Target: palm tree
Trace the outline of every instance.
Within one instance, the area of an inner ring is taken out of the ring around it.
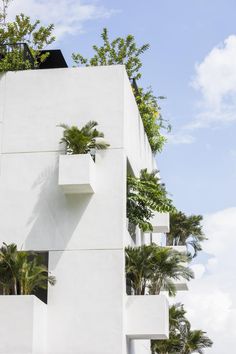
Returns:
[[[27,295],[35,293],[39,289],[47,289],[47,283],[54,285],[55,283],[55,277],[48,275],[47,269],[41,262],[40,256],[34,253],[30,252],[21,251],[17,251],[17,246],[13,244],[8,245],[4,243],[0,250],[0,282],[2,289],[4,295],[19,295]]]
[[[156,294],[160,294],[160,290],[164,290],[168,292],[169,296],[175,296],[176,292],[176,288],[175,281],[179,280],[182,278],[188,280],[194,278],[194,274],[190,268],[183,265],[185,263],[189,260],[188,255],[184,253],[181,253],[170,248],[159,247],[153,245],[153,265],[154,263],[152,278],[149,287],[149,294],[155,295]]]
[[[63,136],[60,142],[66,144],[66,148],[67,154],[84,154],[91,153],[92,150],[97,149],[105,149],[110,145],[105,142],[103,133],[98,131],[95,127],[99,124],[94,121],[90,121],[80,129],[76,126],[69,126],[65,124],[58,125],[64,129]]]
[[[194,215],[188,216],[183,213],[179,211],[171,214],[170,217],[170,231],[167,235],[167,245],[171,246],[171,245],[175,246],[180,245],[189,245],[193,248],[194,252],[194,257],[201,248],[201,242],[207,238],[203,234],[201,222],[203,218],[201,215]]]
[[[213,343],[205,334],[202,330],[191,330],[191,325],[185,316],[186,312],[181,304],[175,304],[170,307],[169,312],[169,325],[170,331],[168,340],[153,340],[151,343],[152,354],[190,354],[195,353],[204,354],[203,348],[212,347]]]
[[[147,287],[147,285],[151,278],[153,269],[153,248],[145,245],[140,247],[127,247],[125,251],[126,253],[126,277],[127,281],[130,285],[133,291],[134,295],[144,295]]]
[[[3,243],[3,245],[0,249],[0,283],[2,287],[3,294],[7,295],[8,294],[12,293],[16,295],[17,293],[17,268],[16,264],[17,256],[17,246],[14,244],[7,245],[6,243]]]
[[[169,309],[169,340],[152,340],[151,343],[152,354],[157,354],[155,353],[162,354],[175,353],[179,353],[182,348],[182,342],[181,335],[185,326],[189,324],[185,316],[186,312],[181,304],[178,303],[173,305]]]
[[[204,349],[207,348],[211,347],[214,343],[206,336],[206,332],[205,332],[201,330],[191,330],[189,325],[186,329],[186,332],[184,336],[184,344],[182,349],[179,354],[188,354],[195,353],[204,354]]]
[[[56,281],[54,276],[49,276],[47,269],[44,265],[40,264],[40,257],[37,255],[33,255],[33,259],[29,261],[29,256],[27,252],[18,252],[18,263],[20,267],[19,275],[20,295],[27,295],[35,293],[39,289],[47,289],[47,283],[54,286]],[[32,258],[32,253],[31,256]]]
[[[191,269],[182,265],[187,261],[188,257],[187,254],[181,253],[169,248],[160,247],[153,244],[151,245],[145,245],[138,247],[126,247],[126,274],[127,280],[130,284],[134,294],[137,295],[143,295],[147,292],[151,295],[158,295],[163,290],[168,291],[170,296],[174,296],[176,293],[176,287],[174,281],[178,280],[182,278],[189,280],[194,277],[193,273]]]

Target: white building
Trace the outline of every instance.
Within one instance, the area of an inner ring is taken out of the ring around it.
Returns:
[[[150,354],[150,339],[168,339],[168,303],[165,296],[128,296],[126,292],[124,250],[125,246],[134,243],[127,230],[126,213],[126,177],[128,168],[138,177],[140,169],[147,168],[151,170],[157,167],[149,145],[127,75],[124,66],[71,68],[10,72],[0,75],[0,242],[15,243],[22,249],[48,252],[48,269],[57,278],[55,287],[49,287],[47,305],[35,296],[0,296],[0,354]],[[96,153],[96,164],[88,156],[62,156],[65,152],[63,146],[59,144],[62,133],[59,123],[81,126],[90,120],[96,120],[110,145],[107,150]],[[162,232],[169,226],[166,217],[154,231]],[[137,244],[144,241],[144,237],[137,237]]]

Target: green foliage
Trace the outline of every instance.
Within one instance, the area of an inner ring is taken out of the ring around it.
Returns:
[[[26,295],[33,294],[36,290],[41,289],[46,289],[48,282],[52,285],[56,284],[55,283],[55,277],[49,275],[46,267],[42,265],[40,256],[31,252],[17,251],[17,246],[13,244],[6,245],[8,244],[3,243],[3,245],[0,249],[0,284],[4,295],[8,295],[12,294],[17,295]]]
[[[154,95],[152,90],[150,87],[146,92],[140,87],[135,94],[136,100],[146,133],[153,153],[160,152],[162,151],[164,145],[167,140],[161,133],[161,130],[166,129],[164,130],[170,131],[171,127],[162,117],[160,111],[161,109],[158,103],[157,99]]]
[[[8,22],[6,13],[8,4],[7,0],[2,2],[6,4],[3,5],[0,14],[0,72],[10,71],[31,69],[36,67],[48,57],[49,53],[41,54],[41,52],[45,47],[53,42],[55,38],[52,34],[55,25],[51,24],[48,26],[41,26],[39,20],[32,22],[29,16],[22,14],[16,15],[14,22]],[[33,58],[26,57],[25,52],[22,48],[23,47],[16,44],[23,43],[29,45],[30,55]]]
[[[206,238],[203,233],[202,228],[201,222],[203,218],[201,215],[192,215],[188,216],[183,213],[179,211],[171,214],[170,217],[170,231],[167,235],[167,245],[183,245],[188,244],[193,248],[194,252],[194,257],[201,248],[201,242],[205,240]]]
[[[149,44],[145,44],[140,47],[137,46],[134,36],[130,35],[124,38],[119,37],[110,42],[108,34],[108,30],[104,28],[101,35],[103,42],[102,46],[93,45],[93,49],[95,53],[93,57],[89,59],[85,58],[79,53],[71,55],[74,61],[77,65],[93,66],[122,64],[125,65],[127,73],[130,79],[140,79],[141,75],[140,71],[142,64],[140,57],[145,51],[149,49]],[[160,113],[160,108],[158,104],[157,99],[153,94],[152,89],[149,89],[145,92],[142,88],[134,89],[135,97],[138,105],[141,117],[143,121],[145,131],[147,135],[153,153],[160,152],[166,142],[166,138],[161,134],[161,130],[164,129],[170,130],[170,126],[166,125]],[[160,99],[165,97],[159,97]]]
[[[64,129],[63,136],[61,143],[66,143],[66,148],[67,154],[85,154],[90,153],[94,149],[105,149],[110,145],[104,141],[104,134],[96,129],[98,123],[94,121],[90,121],[80,129],[76,126],[69,127],[68,125],[64,124],[58,125]]]
[[[205,332],[201,330],[191,330],[190,327],[187,327],[183,342],[183,348],[180,353],[181,354],[188,354],[195,353],[204,354],[204,349],[207,348],[211,347],[214,343],[206,336],[206,332]]]
[[[191,330],[191,325],[185,316],[186,312],[182,304],[175,304],[170,307],[169,312],[169,340],[152,340],[151,344],[152,354],[188,354],[195,353],[204,354],[204,349],[211,347],[213,343],[206,335],[206,333],[201,330]]]
[[[150,173],[147,172],[147,168],[140,171],[140,177],[128,176],[127,181],[127,216],[131,224],[138,225],[142,231],[152,231],[152,226],[150,220],[154,214],[153,213],[154,211],[161,212],[169,212],[175,210],[172,203],[171,199],[167,197],[167,192],[164,184],[160,180],[157,174],[158,172],[154,170]]]
[[[10,0],[1,0],[0,3],[0,26],[4,26],[6,23],[7,11],[9,4],[12,1]]]
[[[139,79],[141,77],[140,68],[142,67],[142,63],[139,57],[149,48],[149,44],[145,44],[140,47],[137,47],[134,37],[135,36],[129,35],[125,38],[118,37],[111,42],[108,35],[108,31],[105,27],[102,32],[101,36],[103,43],[99,48],[97,45],[93,45],[93,49],[95,53],[93,57],[89,59],[85,58],[79,53],[73,53],[72,57],[74,61],[77,65],[96,66],[105,65],[113,65],[120,64],[125,65],[128,76],[131,78]]]
[[[189,326],[189,323],[185,316],[186,312],[181,304],[177,303],[169,307],[169,340],[152,340],[151,342],[152,354],[164,354],[179,353],[182,348],[182,335],[185,330],[185,326]]]
[[[130,284],[132,290],[135,295],[143,295],[147,293],[151,295],[159,295],[161,290],[168,291],[170,297],[176,295],[176,287],[174,282],[182,278],[189,280],[194,277],[194,275],[191,269],[182,264],[188,260],[188,254],[178,252],[170,248],[160,247],[153,244],[151,245],[145,245],[138,247],[126,247],[126,271],[127,283]]]

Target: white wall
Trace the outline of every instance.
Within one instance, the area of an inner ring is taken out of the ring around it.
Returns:
[[[34,296],[16,296],[11,295],[7,296],[0,296],[0,312],[1,316],[0,335],[0,354],[45,354],[46,334],[47,330],[46,325],[46,321],[47,309],[46,305]]]
[[[130,296],[127,296],[126,309],[127,320],[126,325],[126,333],[129,338],[136,339],[167,339],[169,336],[169,308],[167,298],[163,295],[148,295],[144,296],[138,295],[134,295]]]
[[[0,76],[0,215],[0,242],[14,242],[25,250],[49,250],[49,270],[58,278],[55,287],[49,287],[48,320],[48,354],[121,354],[126,353],[124,322],[125,273],[124,268],[124,248],[127,234],[126,227],[126,174],[127,156],[135,175],[142,168],[152,169],[155,165],[126,73],[123,66],[79,68],[10,72]],[[107,150],[96,155],[96,193],[92,195],[65,195],[58,185],[58,159],[64,148],[58,143],[62,135],[62,129],[56,126],[61,123],[81,126],[91,120],[96,120],[110,146]]]
[[[48,306],[49,316],[48,328],[49,348],[48,353],[53,354],[57,353],[64,354],[68,353],[91,354],[96,353],[111,354],[109,353],[119,354],[123,353],[123,313],[122,308],[123,300],[121,293],[125,291],[123,287],[123,268],[122,268],[124,253],[119,250],[103,250],[99,251],[93,250],[79,250],[81,251],[60,252],[54,251],[50,252],[50,269],[57,278],[57,285],[50,289]]]
[[[138,108],[133,94],[131,86],[129,83],[127,76],[125,76],[124,81],[124,122],[125,130],[124,128],[125,146],[126,152],[132,169],[134,174],[138,176],[141,169],[146,168],[150,171],[157,168],[156,161],[153,155],[145,132],[143,126],[142,120],[140,116]]]
[[[129,354],[151,354],[150,341],[151,340],[130,340],[128,346],[129,344]]]

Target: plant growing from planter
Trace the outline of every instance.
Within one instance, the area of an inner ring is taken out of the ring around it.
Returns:
[[[169,296],[175,296],[176,292],[176,287],[175,282],[182,278],[188,280],[188,281],[194,277],[192,270],[188,267],[187,267],[182,264],[190,260],[187,252],[186,254],[174,250],[170,248],[159,247],[154,244],[151,245],[145,245],[138,247],[127,247],[125,251],[126,255],[126,275],[127,283],[131,288],[134,295],[143,295],[147,294],[152,295],[158,295],[163,290],[168,292]]]
[[[201,330],[191,330],[191,325],[185,315],[186,313],[182,304],[173,304],[169,309],[169,340],[151,340],[151,346],[152,354],[169,354],[173,353],[186,354],[196,353],[203,354],[205,348],[209,348],[212,347],[213,343],[210,338],[206,336],[206,333]]]
[[[0,284],[3,295],[28,295],[33,294],[39,289],[46,289],[48,283],[51,285],[55,285],[56,280],[54,276],[48,275],[48,271],[46,267],[42,264],[40,256],[32,252],[20,251],[17,250],[17,246],[13,244],[6,245],[8,244],[3,243],[3,245],[0,249]]]
[[[154,170],[151,173],[147,172],[147,168],[140,171],[140,177],[128,176],[127,181],[127,217],[130,223],[138,226],[143,232],[152,231],[152,226],[149,220],[154,216],[154,211],[161,212],[170,212],[175,210],[171,200],[168,196],[165,186],[160,180],[158,176],[158,171]]]
[[[172,246],[188,245],[193,248],[194,252],[193,256],[196,256],[198,251],[202,251],[201,242],[207,239],[203,233],[201,224],[203,217],[200,215],[192,215],[188,216],[182,212],[178,211],[170,214],[170,232],[166,235],[167,245]]]
[[[90,121],[80,129],[76,126],[69,126],[65,124],[58,125],[64,129],[63,136],[60,143],[65,143],[66,147],[66,153],[71,155],[72,154],[90,154],[94,157],[94,150],[102,150],[106,149],[109,145],[104,139],[104,134],[96,129],[98,123],[94,121]]]

